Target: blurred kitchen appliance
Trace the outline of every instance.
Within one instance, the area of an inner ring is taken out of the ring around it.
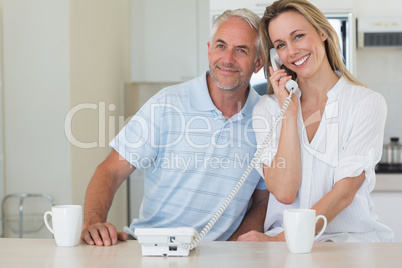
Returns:
[[[382,157],[379,164],[376,167],[376,172],[379,173],[402,173],[402,146],[399,142],[399,137],[391,137],[390,139],[390,143],[384,145]]]
[[[402,47],[402,17],[398,18],[389,17],[383,18],[359,18],[358,23],[358,44],[359,48],[374,47]]]

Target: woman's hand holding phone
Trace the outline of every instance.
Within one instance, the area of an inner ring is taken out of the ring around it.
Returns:
[[[285,86],[286,82],[287,82],[293,78],[289,75],[288,75],[284,69],[278,69],[274,71],[273,67],[271,66],[270,65],[269,70],[271,75],[269,79],[274,91],[274,93],[278,100],[281,107],[283,106],[285,102],[289,95],[289,91],[287,90]],[[285,114],[288,115],[297,115],[297,113],[299,102],[298,97],[294,93],[291,98],[291,102]]]

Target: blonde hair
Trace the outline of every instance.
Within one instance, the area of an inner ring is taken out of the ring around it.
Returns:
[[[264,64],[264,71],[267,78],[270,76],[269,71],[269,66],[271,66],[270,49],[274,47],[272,42],[269,37],[268,28],[270,21],[285,12],[294,11],[299,13],[316,29],[318,33],[325,33],[327,37],[324,43],[327,57],[332,70],[337,71],[347,80],[356,85],[365,86],[357,80],[347,69],[341,58],[339,40],[336,32],[328,21],[323,13],[316,7],[306,0],[278,0],[266,8],[265,12],[260,22],[259,31],[260,38],[262,49],[262,53]],[[287,73],[292,76],[292,80],[297,78],[296,73],[286,68]],[[273,87],[269,85],[268,90],[268,94],[273,94]]]

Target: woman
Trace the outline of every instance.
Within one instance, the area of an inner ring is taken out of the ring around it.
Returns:
[[[377,217],[373,211],[374,206],[369,194],[373,190],[375,183],[375,175],[374,168],[381,156],[386,115],[386,103],[381,95],[363,86],[346,69],[340,57],[337,35],[322,13],[314,6],[305,0],[280,0],[267,7],[259,28],[263,51],[265,70],[269,70],[269,94],[262,97],[254,109],[253,125],[257,136],[257,142],[261,144],[266,135],[269,128],[289,94],[284,85],[290,79],[297,80],[300,91],[292,96],[292,100],[270,144],[260,159],[260,173],[264,176],[266,185],[271,194],[265,224],[266,233],[250,232],[240,237],[238,240],[285,241],[282,224],[283,210],[291,208],[313,208],[318,215],[325,215],[329,223],[324,234],[319,239],[323,241],[393,241],[393,233],[390,229],[377,221]],[[286,69],[273,70],[269,53],[271,48],[275,48]],[[323,222],[319,221],[316,226],[316,230],[321,230]]]

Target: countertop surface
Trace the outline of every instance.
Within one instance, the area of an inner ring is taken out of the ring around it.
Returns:
[[[83,243],[75,247],[57,247],[53,239],[22,239],[0,238],[0,267],[129,267],[221,267],[243,267],[282,267],[290,268],[295,267],[299,268],[308,267],[344,268],[353,267],[385,267],[389,268],[402,267],[402,243],[342,243],[320,242],[315,243],[311,252],[307,254],[295,254],[289,253],[285,242],[202,242],[198,247],[191,251],[189,257],[143,257],[141,253],[141,245],[136,241],[132,240],[125,242],[120,242],[116,245],[108,247],[89,246]]]

